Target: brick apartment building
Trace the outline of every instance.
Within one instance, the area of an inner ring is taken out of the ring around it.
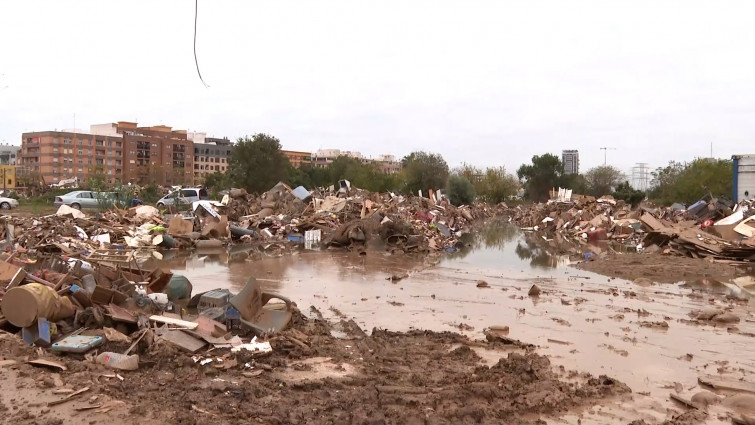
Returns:
[[[203,183],[206,176],[218,172],[224,173],[228,170],[229,161],[233,151],[233,145],[228,138],[220,138],[206,137],[206,133],[189,133],[188,137],[194,144],[194,163],[193,172],[195,183]]]
[[[82,181],[95,176],[102,177],[107,183],[130,182],[141,184],[154,183],[164,185],[193,184],[193,142],[187,139],[187,131],[175,130],[168,126],[138,127],[136,122],[122,122],[92,125],[88,133],[78,130],[50,131],[23,133],[18,163],[26,173],[38,175],[46,185],[75,177]]]
[[[392,174],[400,172],[402,167],[401,162],[397,160],[394,155],[380,155],[375,159],[364,157],[360,152],[352,151],[343,151],[336,149],[321,149],[312,155],[311,162],[318,167],[325,167],[331,164],[337,157],[344,156],[359,160],[364,164],[374,164],[382,172],[386,174]]]
[[[294,168],[298,168],[304,164],[312,164],[312,155],[310,152],[296,151],[282,150],[283,155],[288,159],[290,163]]]

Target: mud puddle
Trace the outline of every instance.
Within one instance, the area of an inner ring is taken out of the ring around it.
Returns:
[[[579,416],[561,418],[566,422],[599,423],[641,419],[656,423],[683,409],[668,398],[671,391],[687,398],[703,388],[696,382],[699,375],[710,374],[732,379],[751,377],[755,369],[755,319],[753,302],[727,298],[725,293],[674,284],[635,283],[569,267],[570,257],[551,254],[529,235],[524,235],[511,225],[493,223],[467,241],[469,248],[438,258],[434,267],[415,258],[370,252],[364,257],[354,253],[302,251],[294,255],[251,261],[229,261],[227,254],[170,259],[161,265],[189,278],[197,292],[225,286],[238,292],[250,275],[258,278],[265,290],[281,293],[295,300],[304,312],[312,304],[329,319],[351,318],[367,331],[375,327],[398,331],[417,329],[460,332],[480,339],[484,328],[491,325],[509,325],[509,337],[539,346],[538,353],[548,355],[555,365],[599,375],[606,374],[626,383],[634,392],[632,400],[595,408]],[[725,309],[740,319],[736,324],[695,320],[689,312],[713,308]],[[527,296],[533,283],[542,291],[538,297]],[[709,417],[707,422],[728,421],[724,418]],[[655,262],[660,256],[647,256]]]

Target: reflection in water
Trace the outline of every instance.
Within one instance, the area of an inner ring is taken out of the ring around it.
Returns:
[[[523,260],[528,260],[530,265],[534,267],[545,268],[554,268],[564,266],[570,264],[570,259],[568,255],[558,255],[553,253],[554,249],[544,240],[534,233],[525,233],[523,239],[517,243],[515,252],[518,257]]]
[[[570,260],[568,255],[558,255],[553,253],[557,251],[544,240],[534,233],[524,233],[517,227],[501,220],[495,220],[487,223],[475,233],[464,234],[460,239],[463,247],[448,257],[452,259],[462,259],[476,252],[483,251],[500,252],[500,257],[507,257],[509,249],[508,244],[517,239],[517,244],[513,251],[517,258],[527,263],[532,267],[548,269],[568,265]],[[500,258],[502,262],[509,263],[506,258]]]
[[[450,258],[462,259],[474,251],[483,249],[503,251],[505,245],[515,239],[520,233],[519,229],[515,226],[500,220],[489,221],[476,232],[463,234],[459,240],[462,246],[459,250],[449,255]]]

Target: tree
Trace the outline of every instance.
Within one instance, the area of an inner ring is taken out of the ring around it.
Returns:
[[[637,190],[632,187],[628,181],[618,184],[612,196],[618,200],[622,200],[628,203],[633,207],[637,206],[641,202],[645,199],[646,193],[640,190]]]
[[[422,151],[414,152],[402,159],[404,180],[404,188],[406,192],[415,194],[421,189],[425,194],[430,189],[436,189],[445,187],[449,173],[449,169],[446,162],[440,154],[429,153]]]
[[[496,204],[507,200],[516,194],[519,188],[519,183],[513,175],[506,173],[505,168],[501,167],[488,168],[483,175],[478,184],[475,185],[476,191],[482,200],[489,203]]]
[[[558,188],[562,182],[564,174],[564,168],[562,162],[557,156],[548,153],[540,156],[536,155],[532,157],[532,164],[524,164],[518,169],[517,174],[520,180],[524,182],[525,188],[525,195],[527,198],[537,202],[546,201],[549,197],[548,191],[554,188]]]
[[[263,193],[279,182],[287,180],[289,160],[282,154],[280,141],[276,138],[267,134],[259,133],[250,137],[239,138],[234,148],[232,156],[229,160],[228,173],[231,182],[236,186],[247,189],[251,193]]]
[[[670,162],[668,166],[660,168],[653,172],[652,189],[648,194],[650,198],[661,204],[668,205],[677,202],[689,205],[706,196],[729,198],[733,190],[733,175],[732,160],[698,158],[689,163]]]
[[[625,176],[620,170],[612,166],[599,166],[591,169],[584,175],[588,186],[589,194],[598,197],[611,193],[614,187],[621,183]]]
[[[475,196],[475,188],[469,180],[463,176],[458,174],[454,174],[448,177],[447,188],[446,188],[449,201],[454,205],[458,206],[473,203]]]
[[[222,190],[227,189],[231,186],[230,181],[230,177],[228,174],[217,171],[213,173],[206,175],[204,181],[204,186],[210,191],[212,198],[218,198],[219,192]]]

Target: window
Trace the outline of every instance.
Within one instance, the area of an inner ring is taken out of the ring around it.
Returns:
[[[197,196],[197,191],[193,189],[182,189],[181,192],[181,196],[186,197],[193,197]]]
[[[79,194],[78,193],[77,198],[88,199],[93,199],[92,192],[83,192]]]
[[[156,144],[152,144],[153,149],[154,148],[157,148],[159,146]]]
[[[81,149],[78,150],[78,155],[83,155],[83,150]]]

